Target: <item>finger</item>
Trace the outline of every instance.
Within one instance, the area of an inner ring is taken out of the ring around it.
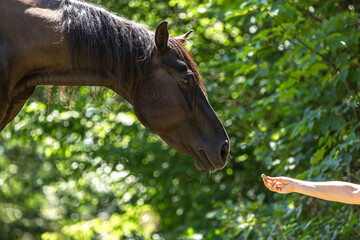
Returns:
[[[265,185],[269,190],[270,188],[270,182],[264,179],[263,180],[263,181]]]
[[[261,174],[261,177],[266,180],[267,180],[267,176],[265,174]]]
[[[271,182],[268,180],[266,180],[267,187],[271,190]]]
[[[271,191],[275,191],[275,186],[274,182],[271,182],[269,187]]]
[[[283,189],[283,187],[281,186],[277,186],[276,189],[277,192],[281,193]]]
[[[274,188],[275,188],[277,192],[281,192],[283,189],[283,188],[285,185],[279,182],[277,182],[277,183]]]
[[[277,180],[271,182],[271,189],[272,187],[272,190],[277,182],[275,181]]]
[[[266,176],[267,179],[273,181],[279,179],[275,177]]]
[[[283,187],[281,186],[275,185],[272,189],[272,191],[277,192],[279,192],[279,188],[280,189]]]

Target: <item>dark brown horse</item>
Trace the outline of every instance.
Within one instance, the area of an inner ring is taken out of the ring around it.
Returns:
[[[154,33],[137,24],[113,14],[99,7],[81,1],[71,0],[0,0],[0,131],[16,116],[37,85],[88,86],[106,86],[122,96],[133,105],[135,113],[144,126],[178,150],[193,157],[197,168],[201,170],[212,170],[224,167],[229,153],[229,139],[220,121],[208,102],[205,89],[195,63],[189,53],[182,45],[189,33],[179,37],[169,36],[166,22],[161,22]]]

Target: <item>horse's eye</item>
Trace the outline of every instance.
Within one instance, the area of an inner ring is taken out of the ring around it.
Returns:
[[[189,84],[190,83],[190,79],[188,78],[181,78],[180,81],[184,84]]]
[[[194,77],[193,75],[189,75],[189,76],[184,77],[180,79],[180,81],[181,83],[189,86],[193,86],[194,82]]]

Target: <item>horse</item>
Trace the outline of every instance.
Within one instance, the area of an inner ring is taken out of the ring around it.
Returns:
[[[197,66],[191,54],[183,46],[191,31],[177,37],[169,36],[167,21],[160,22],[154,33],[141,25],[116,15],[101,7],[79,0],[0,0],[0,132],[17,114],[38,85],[79,86],[103,86],[112,90],[131,104],[138,119],[145,127],[162,138],[167,143],[179,151],[192,157],[198,170],[214,170],[223,168],[226,164],[230,149],[229,138],[221,122],[211,106]]]

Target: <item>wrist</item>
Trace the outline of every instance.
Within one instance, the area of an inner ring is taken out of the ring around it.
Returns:
[[[301,188],[301,180],[299,180],[293,179],[291,183],[289,185],[289,191],[290,193],[295,192],[299,193],[299,192]]]

